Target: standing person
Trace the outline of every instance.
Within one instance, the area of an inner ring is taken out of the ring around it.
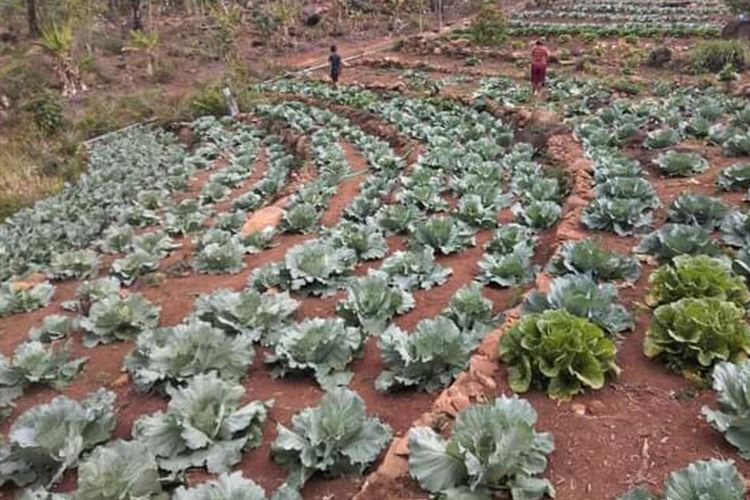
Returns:
[[[336,45],[332,45],[330,48],[329,65],[330,63],[330,74],[332,82],[334,88],[336,88],[341,73],[342,61],[341,56],[337,53],[337,49]]]
[[[542,40],[537,40],[531,51],[531,58],[532,62],[531,67],[531,81],[534,96],[542,92],[546,81],[546,75],[549,52],[548,48],[544,44]]]

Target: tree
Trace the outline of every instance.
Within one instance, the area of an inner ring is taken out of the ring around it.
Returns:
[[[130,4],[132,13],[132,31],[142,31],[143,29],[142,13],[141,4],[141,0],[131,0]]]
[[[746,13],[750,13],[750,0],[726,0],[725,2],[727,5],[734,13],[739,14]]]
[[[27,19],[29,31],[32,37],[37,37],[40,35],[40,31],[38,23],[37,14],[37,4],[36,0],[26,0],[27,14]]]
[[[61,28],[53,23],[41,30],[41,40],[37,43],[55,59],[55,73],[63,86],[63,97],[72,97],[79,93],[88,90],[81,77],[79,68],[75,64],[72,54],[73,44],[73,33],[71,24],[67,23]]]
[[[137,30],[131,31],[131,40],[129,45],[123,49],[127,51],[139,51],[144,53],[147,57],[147,61],[146,72],[148,77],[153,77],[156,64],[157,64],[157,50],[160,40],[159,33],[155,31],[148,32]]]

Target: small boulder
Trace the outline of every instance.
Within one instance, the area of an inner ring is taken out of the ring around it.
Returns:
[[[284,210],[276,206],[268,206],[257,211],[250,216],[243,226],[240,232],[241,236],[245,237],[268,228],[277,226],[283,218]]]
[[[664,46],[660,46],[651,51],[647,59],[645,64],[649,67],[656,68],[662,68],[668,63],[672,60],[672,51],[668,48]]]

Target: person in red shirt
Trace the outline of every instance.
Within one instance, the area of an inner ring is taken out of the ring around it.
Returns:
[[[538,39],[531,51],[531,58],[532,62],[531,67],[531,84],[532,82],[533,95],[536,95],[542,91],[545,85],[546,79],[547,64],[549,55],[549,51],[542,41]]]

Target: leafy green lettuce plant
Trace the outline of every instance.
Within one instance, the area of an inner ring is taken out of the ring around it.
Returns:
[[[534,386],[543,390],[553,399],[568,400],[586,388],[599,389],[603,387],[607,375],[618,375],[619,369],[615,362],[616,346],[599,327],[587,319],[575,316],[564,310],[553,310],[524,316],[500,338],[499,357],[507,366],[509,385],[516,392],[525,392]]]
[[[664,363],[670,370],[675,371],[690,379],[703,380],[716,363],[723,361],[740,362],[745,360],[750,352],[750,326],[744,321],[745,310],[732,303],[715,298],[686,298],[659,307],[655,310],[653,320],[644,340],[643,351],[646,356]]]
[[[684,298],[699,298],[712,297],[731,302],[743,309],[750,300],[750,294],[743,278],[733,273],[727,261],[703,255],[692,256],[682,255],[674,258],[672,263],[661,266],[652,273],[649,278],[650,289],[647,301],[649,305],[654,306],[674,302]]]

